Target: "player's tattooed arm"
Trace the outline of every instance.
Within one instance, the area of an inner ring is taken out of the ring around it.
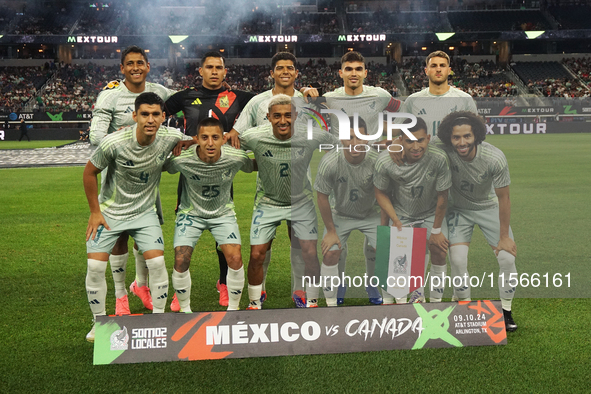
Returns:
[[[499,204],[500,233],[500,241],[495,250],[498,255],[498,251],[504,250],[516,257],[516,244],[509,236],[509,231],[511,210],[511,206],[509,194],[509,186],[500,188],[496,188],[495,192],[498,198]]]
[[[374,188],[376,199],[380,207],[392,221],[393,222],[392,226],[396,227],[399,231],[402,230],[402,223],[398,218],[394,208],[390,199],[386,193],[378,188],[374,186]]]
[[[175,248],[175,262],[174,269],[178,272],[184,272],[189,269],[193,248],[189,246],[179,246]]]
[[[91,213],[86,232],[86,242],[90,239],[94,240],[98,231],[98,229],[102,224],[108,231],[110,229],[100,210],[100,205],[98,199],[98,183],[97,178],[101,170],[96,167],[89,161],[86,166],[83,175],[83,181],[85,192]]]

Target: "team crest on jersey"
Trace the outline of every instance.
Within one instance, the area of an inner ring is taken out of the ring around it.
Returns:
[[[375,110],[376,104],[375,100],[374,102],[373,100],[368,106],[370,110]]]
[[[111,81],[102,89],[105,90],[112,89],[118,87],[120,84],[120,80],[113,80],[115,81]]]
[[[457,111],[457,105],[455,106],[451,109],[450,109],[449,113],[452,113]]]
[[[487,181],[486,180],[488,176],[487,172],[486,171],[483,173],[478,175],[478,180],[481,182]]]
[[[227,179],[231,178],[232,174],[232,173],[231,169],[228,169],[228,170],[222,173],[222,178],[223,180],[227,180]]]
[[[219,104],[220,108],[227,108],[230,106],[229,102],[229,98],[226,96],[221,96],[219,100]]]
[[[427,179],[431,179],[435,177],[436,175],[436,170],[434,169],[427,172],[426,177]]]

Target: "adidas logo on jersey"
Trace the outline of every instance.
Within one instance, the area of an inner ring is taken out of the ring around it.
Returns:
[[[421,109],[417,115],[426,115],[426,111],[423,107],[423,109]]]
[[[316,228],[314,228],[308,233],[311,234],[316,234],[318,233]]]
[[[236,290],[238,291],[230,291],[231,294],[238,295],[242,293],[240,290]]]
[[[186,290],[182,289],[178,290],[174,290],[177,292],[175,293],[182,294],[186,293]]]
[[[269,150],[268,150],[261,156],[268,157],[274,157],[271,151]]]
[[[129,105],[126,110],[125,109],[124,113],[133,113],[134,111]]]
[[[101,303],[96,299],[91,300],[93,301],[89,301],[89,304],[97,305]]]
[[[227,238],[228,239],[237,239],[237,237],[233,231]]]
[[[158,299],[167,299],[167,293],[165,293],[160,296],[156,298]]]
[[[200,177],[197,175],[192,175],[190,178],[190,179],[195,180],[200,180]]]
[[[337,180],[337,182],[342,183],[343,183],[347,182],[346,178],[345,178],[341,176],[341,178],[340,176]]]
[[[125,166],[134,166],[134,164],[132,160],[129,160],[123,164],[127,165]]]
[[[201,105],[202,103],[200,99],[198,98],[197,98],[190,104],[193,105]]]
[[[117,269],[112,271],[114,273],[124,273],[125,271],[125,269],[121,267]]]
[[[162,237],[160,237],[153,243],[163,244],[163,242]]]

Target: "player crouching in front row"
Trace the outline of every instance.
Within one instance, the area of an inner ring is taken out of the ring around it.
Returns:
[[[209,230],[213,235],[228,263],[227,283],[229,299],[228,310],[238,310],[240,300],[245,280],[241,251],[241,239],[231,195],[232,181],[239,170],[249,173],[256,169],[256,163],[243,151],[224,144],[223,127],[220,121],[214,118],[205,118],[199,123],[197,133],[193,140],[197,143],[176,157],[172,157],[163,168],[170,173],[182,172],[180,205],[177,215],[174,239],[175,259],[172,281],[175,292],[171,306],[172,311],[190,312],[191,279],[189,269],[192,254],[195,246],[204,230]]]
[[[122,129],[105,137],[92,155],[85,168],[83,177],[85,190],[91,213],[86,233],[88,266],[86,281],[86,288],[89,304],[94,317],[106,314],[105,303],[107,288],[105,273],[109,256],[121,233],[126,232],[134,238],[144,256],[149,272],[149,282],[153,299],[153,313],[164,313],[168,287],[168,274],[165,266],[163,237],[158,217],[154,208],[163,165],[167,156],[184,136],[177,130],[161,126],[165,118],[164,111],[164,103],[160,97],[151,92],[140,94],[135,101],[135,110],[132,116],[137,124]],[[108,171],[106,181],[98,196],[97,175],[107,167],[113,170]],[[89,342],[94,342],[95,326],[86,336]]]

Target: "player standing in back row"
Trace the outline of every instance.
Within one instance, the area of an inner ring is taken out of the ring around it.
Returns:
[[[192,87],[178,92],[166,101],[166,108],[168,113],[175,114],[180,111],[184,112],[186,134],[190,136],[196,136],[199,122],[204,119],[210,117],[216,118],[222,123],[224,133],[230,132],[237,117],[255,93],[237,90],[229,90],[223,85],[226,75],[225,60],[219,52],[213,51],[204,54],[199,72],[203,79],[202,85],[198,87]],[[226,282],[228,267],[224,254],[216,246],[220,270],[220,275],[216,287],[220,293],[219,304],[223,306],[228,306],[228,293]],[[181,195],[182,181],[179,181],[179,200]]]
[[[151,67],[146,54],[142,48],[133,45],[128,47],[122,52],[120,69],[125,78],[121,81],[111,81],[99,95],[93,110],[93,116],[90,128],[89,138],[92,145],[98,145],[108,135],[126,126],[134,125],[135,123],[132,117],[135,99],[143,92],[154,92],[165,101],[175,93],[159,84],[145,82]],[[116,315],[129,315],[130,313],[125,282],[126,268],[128,257],[128,234],[123,232],[114,247],[109,259],[115,286],[116,304]],[[149,288],[147,287],[148,277],[148,269],[144,258],[135,245],[133,249],[136,268],[136,280],[130,285],[130,290],[141,299],[145,308],[152,310],[152,300]],[[109,177],[107,168],[101,175],[101,187],[105,186],[105,180]],[[158,214],[162,225],[162,211],[158,194],[157,202]]]

